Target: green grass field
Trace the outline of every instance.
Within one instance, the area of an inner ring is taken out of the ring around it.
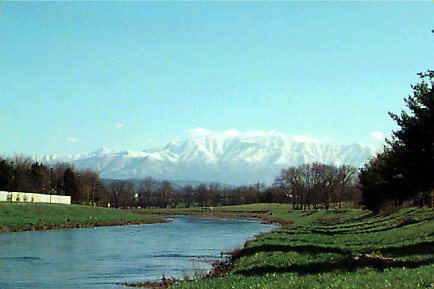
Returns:
[[[0,202],[0,232],[9,232],[29,230],[40,230],[60,228],[68,228],[87,227],[111,225],[121,225],[133,223],[150,223],[161,222],[162,219],[150,216],[138,214],[127,210],[110,209],[97,207],[76,205],[43,204],[41,203],[12,203]]]
[[[284,206],[270,205],[271,217],[282,219],[293,224],[273,231],[247,243],[244,249],[235,254],[230,270],[222,277],[210,278],[182,282],[170,288],[342,288],[434,288],[434,212],[429,209],[406,208],[387,216],[375,216],[360,210],[307,212],[309,211],[288,211],[289,207]],[[248,211],[257,211],[265,205],[243,207]],[[244,208],[221,208],[226,211],[240,211]]]
[[[317,220],[339,220],[356,216],[358,216],[364,213],[361,209],[344,209],[335,214],[333,210],[305,211],[296,211],[292,210],[292,205],[288,204],[271,204],[257,203],[259,204],[254,204],[235,206],[216,207],[204,209],[198,208],[190,208],[154,209],[136,210],[136,212],[144,214],[163,215],[190,215],[203,217],[224,218],[256,218],[263,221],[270,222],[275,222],[283,224],[292,224],[299,225]]]

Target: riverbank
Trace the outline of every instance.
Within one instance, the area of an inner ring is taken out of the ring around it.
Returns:
[[[48,204],[10,204],[0,203],[0,227],[24,229],[26,225],[48,228],[52,225],[59,227],[76,222],[82,226],[96,226],[103,220],[109,222],[138,223],[156,220],[149,214],[170,215],[191,215],[203,217],[236,218],[250,218],[255,217],[268,222],[276,222],[287,225],[249,241],[241,250],[233,252],[230,262],[210,273],[208,278],[180,281],[170,279],[171,287],[176,289],[197,288],[272,288],[434,288],[434,211],[427,208],[405,208],[390,215],[374,215],[369,212],[355,209],[308,211],[293,211],[290,205],[276,204],[258,204],[241,206],[214,208],[143,210],[126,211],[82,206],[68,206]],[[70,218],[63,210],[72,210],[69,216],[76,214],[77,219]],[[152,286],[168,285],[168,282],[152,283]],[[136,284],[149,287],[150,283]],[[12,220],[16,223],[4,225]]]
[[[109,209],[105,208],[88,206],[33,203],[12,203],[0,202],[0,232],[14,232],[36,230],[80,228],[104,226],[126,225],[155,223],[164,222],[162,218],[148,215],[138,214],[128,210]]]
[[[136,209],[133,211],[142,214],[166,216],[175,215],[183,215],[210,218],[230,218],[234,219],[253,218],[261,221],[265,223],[277,223],[284,226],[292,224],[299,225],[316,221],[329,221],[334,220],[336,221],[348,218],[359,216],[367,212],[360,209],[355,209],[345,208],[341,210],[313,210],[309,211],[297,210],[293,210],[291,204],[262,203],[234,206],[213,207],[199,208],[184,208],[154,209]]]
[[[270,205],[268,212],[256,212],[260,205],[243,207],[248,212],[236,213],[245,216],[271,214],[272,218],[283,220],[291,224],[247,242],[243,249],[233,253],[230,264],[226,267],[227,271],[215,278],[211,271],[210,277],[192,281],[178,281],[169,287],[174,289],[199,288],[203,289],[240,288],[388,288],[434,288],[434,213],[431,209],[405,208],[392,214],[376,216],[362,210],[330,211],[290,211],[283,205]],[[237,211],[241,211],[242,207],[236,208],[222,208],[228,216]],[[202,215],[214,215],[206,212]]]
[[[182,283],[172,288],[370,288],[426,288],[434,286],[433,274],[434,270],[434,213],[428,209],[407,208],[387,216],[374,216],[367,213],[354,217],[342,219],[333,219],[308,222],[303,221],[296,225],[291,225],[259,237],[255,240],[247,243],[243,249],[232,257],[231,269],[221,278],[214,278]]]

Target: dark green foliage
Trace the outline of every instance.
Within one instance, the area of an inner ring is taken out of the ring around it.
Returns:
[[[66,195],[71,196],[71,202],[77,204],[79,201],[79,183],[77,179],[77,176],[73,169],[69,168],[67,168],[64,173],[63,178],[63,190]]]
[[[51,188],[47,188],[48,168],[42,164],[41,164],[37,162],[32,164],[30,170],[29,175],[30,173],[30,179],[32,186],[32,191],[41,192],[45,192],[49,190]]]
[[[409,111],[402,111],[400,115],[389,113],[392,118],[401,128],[393,133],[392,139],[387,140],[387,145],[384,150],[368,163],[361,171],[359,175],[361,189],[363,193],[363,202],[370,210],[378,211],[387,201],[395,201],[400,204],[405,200],[423,196],[434,189],[434,100],[433,83],[434,79],[433,70],[419,74],[422,80],[420,84],[412,85],[413,95],[404,100]]]
[[[396,151],[390,149],[386,149],[381,153],[379,154],[361,169],[359,176],[359,182],[363,193],[362,196],[362,202],[369,210],[378,212],[387,201],[394,201],[401,205],[405,199],[409,198],[405,195],[410,191],[409,185],[404,172],[405,168],[404,164],[397,155]]]
[[[412,86],[413,91],[413,95],[405,99],[406,105],[411,112],[409,115],[406,111],[402,111],[400,115],[389,113],[394,121],[402,128],[393,133],[393,139],[389,142],[393,150],[400,151],[401,160],[406,163],[406,168],[403,173],[411,183],[411,187],[414,188],[413,194],[422,191],[431,190],[434,186],[434,150],[434,97],[433,82],[434,80],[433,71],[420,75],[423,81],[419,84]],[[428,77],[428,81],[424,80]]]
[[[10,190],[12,185],[12,181],[13,169],[12,165],[9,164],[6,160],[2,159],[0,162],[0,190]]]

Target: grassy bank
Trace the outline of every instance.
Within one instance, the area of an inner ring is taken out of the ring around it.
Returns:
[[[254,204],[235,206],[231,206],[208,208],[184,208],[162,209],[156,209],[136,210],[136,212],[144,214],[161,215],[187,215],[203,217],[218,218],[256,218],[265,222],[274,222],[286,225],[290,224],[299,225],[315,221],[328,220],[341,220],[347,218],[358,216],[365,213],[364,211],[357,209],[345,209],[338,211],[329,210],[309,211],[296,211],[292,210],[292,205],[288,204],[267,204],[262,203],[258,204]]]
[[[248,216],[252,214],[268,214],[277,219],[293,223],[247,243],[241,251],[234,253],[229,271],[222,277],[202,279],[190,282],[182,282],[170,288],[316,288],[434,288],[434,212],[429,209],[406,208],[388,216],[375,216],[359,210],[352,210],[342,213],[337,211],[299,212],[290,211],[284,206],[271,205],[270,210],[266,212],[257,212],[259,207],[252,206],[233,208],[220,208],[218,213],[230,215],[234,214]]]
[[[150,216],[138,214],[130,211],[87,206],[31,203],[10,203],[0,202],[0,232],[12,232],[30,230],[43,230],[59,228],[73,228],[117,225],[136,224],[162,222],[162,219]]]

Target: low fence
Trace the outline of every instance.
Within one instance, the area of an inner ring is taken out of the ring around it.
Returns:
[[[30,193],[16,192],[0,191],[0,202],[13,202],[36,203],[49,203],[64,204],[71,205],[71,196],[53,195],[42,194]]]

